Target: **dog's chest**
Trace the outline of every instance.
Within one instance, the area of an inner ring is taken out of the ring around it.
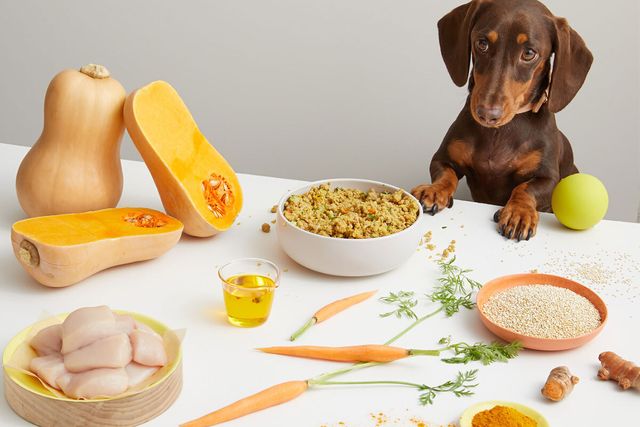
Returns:
[[[526,141],[516,141],[503,138],[494,138],[496,139],[475,145],[471,157],[472,168],[474,174],[487,180],[505,178],[511,178],[515,175],[524,177],[536,170],[539,166],[541,159],[541,155],[540,151],[536,150]]]

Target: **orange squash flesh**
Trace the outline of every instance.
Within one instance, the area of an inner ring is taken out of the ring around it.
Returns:
[[[124,113],[126,128],[152,175],[167,213],[177,218],[184,223],[184,232],[190,235],[201,237],[211,236],[227,229],[232,225],[242,207],[242,191],[236,175],[229,164],[206,139],[199,129],[188,109],[174,88],[164,81],[156,81],[133,92],[126,99]]]
[[[14,254],[27,273],[44,286],[62,287],[74,284],[104,269],[123,264],[155,258],[169,250],[179,241],[183,228],[182,222],[163,213],[151,209],[141,208],[114,208],[77,214],[66,214],[31,218],[19,221],[13,225],[11,236]]]

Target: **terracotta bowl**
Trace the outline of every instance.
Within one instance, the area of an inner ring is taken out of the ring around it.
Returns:
[[[605,303],[597,294],[590,289],[574,281],[559,276],[544,274],[517,274],[500,277],[487,282],[478,293],[476,301],[479,315],[484,325],[494,334],[506,341],[520,341],[524,348],[546,351],[557,351],[575,348],[583,345],[600,333],[606,322],[608,313]],[[600,313],[601,324],[589,333],[577,337],[562,339],[552,339],[527,336],[495,324],[485,316],[482,309],[487,300],[496,293],[515,286],[524,285],[538,285],[545,284],[568,289],[588,299]]]

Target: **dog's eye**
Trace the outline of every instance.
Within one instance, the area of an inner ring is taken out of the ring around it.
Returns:
[[[530,48],[525,48],[523,51],[521,56],[522,60],[526,62],[530,62],[534,60],[538,57],[538,53],[534,50]]]
[[[476,47],[480,52],[484,53],[488,51],[489,45],[488,41],[485,39],[479,39],[475,41]]]

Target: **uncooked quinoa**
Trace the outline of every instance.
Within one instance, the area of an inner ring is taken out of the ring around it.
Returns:
[[[330,237],[359,239],[380,237],[399,232],[407,228],[416,221],[419,207],[412,198],[400,190],[390,193],[371,190],[364,192],[360,190],[343,188],[330,188],[330,184],[322,184],[301,195],[293,195],[285,202],[284,209],[285,218],[304,230],[317,234]]]
[[[588,333],[599,326],[601,322],[600,314],[593,304],[586,298],[568,289],[544,284],[539,285],[525,285],[512,287],[491,296],[482,307],[483,313],[492,321],[498,325],[524,335],[536,337],[557,339],[577,337]]]

